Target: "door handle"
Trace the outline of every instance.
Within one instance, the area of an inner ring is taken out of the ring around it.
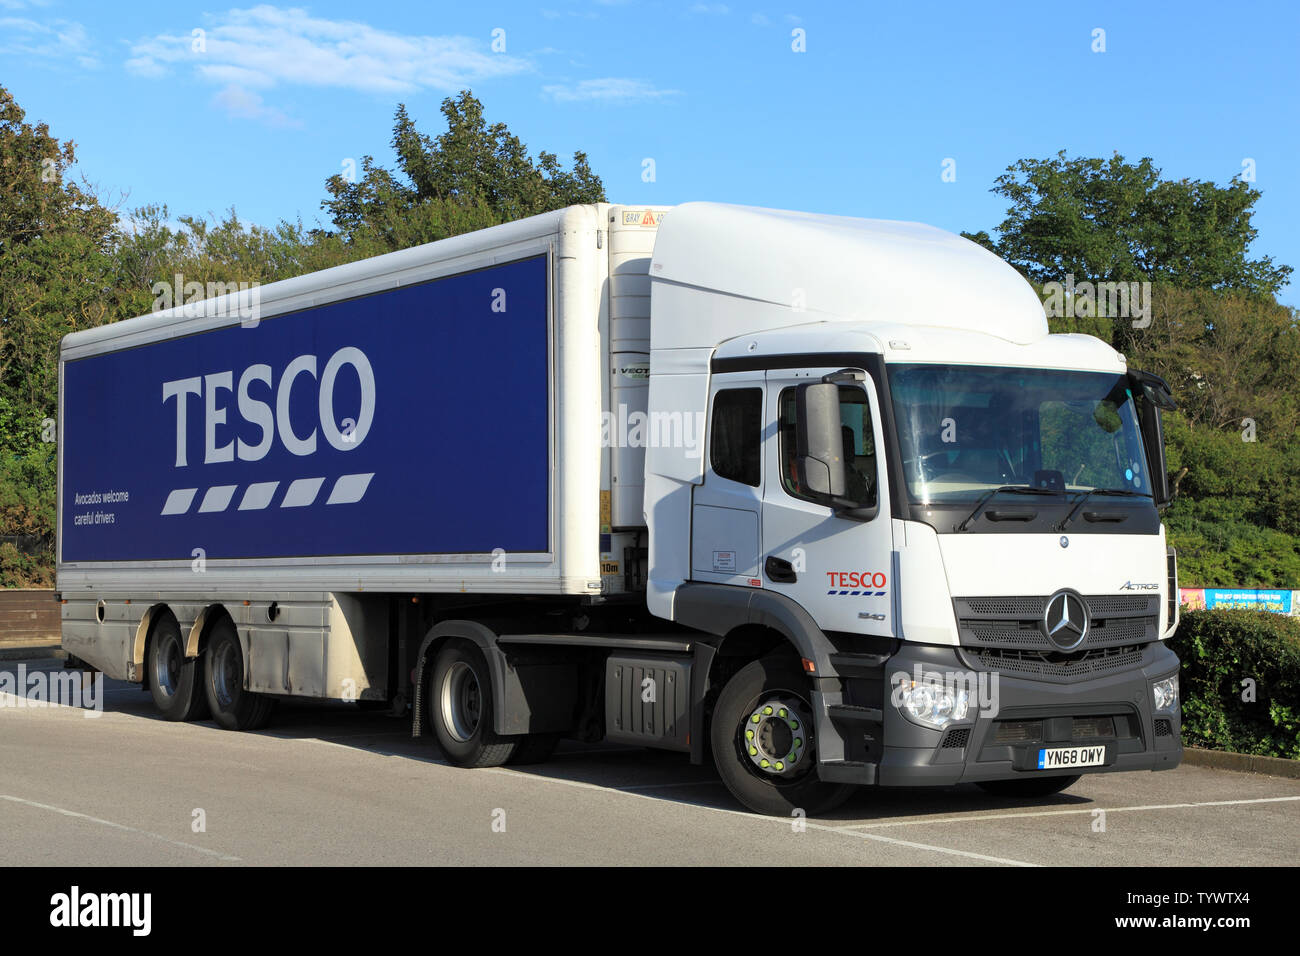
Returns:
[[[770,580],[776,583],[793,583],[797,581],[797,576],[790,562],[774,556],[768,556],[765,562],[765,573]]]

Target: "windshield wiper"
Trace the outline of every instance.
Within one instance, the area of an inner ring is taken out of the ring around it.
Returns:
[[[1000,492],[1034,495],[1050,495],[1054,496],[1062,492],[1019,485],[1005,485],[990,490],[979,499],[975,508],[965,520],[954,528],[959,532],[964,532],[974,520],[976,520],[990,500]]]
[[[1081,495],[1065,518],[1057,526],[1057,531],[1064,531],[1087,500],[1094,495],[1105,496],[1140,497],[1148,497],[1140,493],[1123,489],[1109,489],[1093,488]]]

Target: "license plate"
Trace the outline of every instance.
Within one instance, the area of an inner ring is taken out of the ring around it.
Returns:
[[[1106,750],[1105,746],[1040,749],[1038,753],[1037,768],[1041,770],[1064,769],[1100,765],[1104,764]]]

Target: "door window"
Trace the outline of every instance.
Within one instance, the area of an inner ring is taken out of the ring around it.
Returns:
[[[875,506],[877,498],[877,469],[870,407],[864,389],[842,385],[839,390],[841,426],[846,467],[847,496],[864,508]],[[782,390],[779,401],[779,431],[781,474],[784,489],[793,497],[811,500],[805,489],[800,488],[796,464],[797,441],[796,389],[792,387]]]
[[[719,390],[714,400],[710,461],[713,472],[720,477],[755,487],[761,485],[762,390],[757,388]]]

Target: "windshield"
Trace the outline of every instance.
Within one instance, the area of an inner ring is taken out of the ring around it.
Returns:
[[[1151,496],[1133,397],[1124,375],[1060,370],[919,364],[890,365],[889,378],[908,492],[913,502],[923,504],[970,500],[998,486],[1021,486],[1061,491],[1113,490]]]

